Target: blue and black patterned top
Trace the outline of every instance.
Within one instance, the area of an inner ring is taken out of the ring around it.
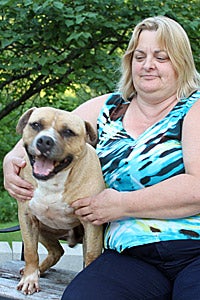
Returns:
[[[173,176],[180,174],[185,173],[183,159],[181,138],[182,132],[182,125],[184,117],[192,106],[200,97],[200,91],[197,91],[188,98],[180,100],[166,116],[143,132],[139,137],[135,139],[127,133],[123,126],[122,122],[124,113],[119,113],[119,109],[128,107],[129,102],[125,102],[119,94],[115,93],[110,96],[105,103],[100,113],[98,120],[98,131],[99,139],[96,150],[101,162],[104,178],[107,186],[119,191],[132,191],[151,186]],[[105,248],[115,249],[119,252],[131,247],[161,241],[187,239],[200,239],[200,215],[188,217],[187,218],[162,220],[158,219],[147,219],[131,218],[114,221],[108,224],[105,233]],[[148,200],[153,202],[153,199]]]

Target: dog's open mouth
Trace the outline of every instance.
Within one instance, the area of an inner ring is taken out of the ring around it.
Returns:
[[[34,156],[28,153],[33,172],[33,176],[38,179],[43,180],[47,180],[52,177],[65,168],[72,162],[73,158],[73,156],[72,155],[68,155],[65,159],[59,162],[51,160],[46,157],[42,155],[38,156]]]

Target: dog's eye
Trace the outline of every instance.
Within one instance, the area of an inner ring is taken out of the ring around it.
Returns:
[[[34,123],[30,123],[30,125],[32,128],[34,130],[38,132],[42,130],[43,129],[42,124],[37,122],[32,122]]]
[[[67,128],[67,129],[62,130],[61,135],[64,137],[71,137],[76,135],[71,129]]]

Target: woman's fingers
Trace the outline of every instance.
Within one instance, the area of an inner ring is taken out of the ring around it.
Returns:
[[[31,199],[33,195],[33,186],[28,182],[21,178],[19,175],[21,168],[25,167],[26,163],[23,159],[15,157],[16,158],[9,159],[11,160],[4,161],[4,186],[5,188],[12,197],[18,200],[22,201]]]

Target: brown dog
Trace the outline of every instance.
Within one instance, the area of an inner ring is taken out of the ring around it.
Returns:
[[[58,240],[62,238],[67,240],[70,246],[74,246],[83,240],[84,263],[87,265],[92,262],[95,258],[99,256],[102,250],[102,226],[94,226],[90,223],[82,222],[75,216],[74,211],[70,206],[72,202],[78,199],[97,194],[105,188],[99,161],[94,148],[87,143],[88,137],[92,143],[96,140],[96,135],[91,125],[72,113],[48,107],[33,108],[24,113],[20,119],[17,126],[17,132],[23,135],[23,140],[27,155],[26,160],[28,165],[22,170],[20,175],[28,181],[33,183],[35,187],[34,196],[30,201],[18,202],[18,212],[20,225],[24,244],[25,266],[22,272],[23,275],[17,287],[20,290],[25,294],[31,294],[39,290],[39,275],[58,262],[64,251]],[[45,260],[39,266],[39,261],[37,249],[39,241],[48,249],[48,254]]]

